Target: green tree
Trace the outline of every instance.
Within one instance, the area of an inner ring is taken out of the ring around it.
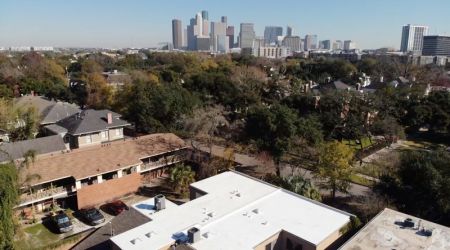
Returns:
[[[353,152],[351,148],[344,144],[337,141],[332,141],[324,144],[321,150],[319,157],[319,162],[315,170],[315,176],[324,181],[320,184],[324,187],[331,190],[331,195],[334,199],[336,195],[336,191],[347,192],[350,185],[350,179],[352,172],[351,162],[353,158]]]
[[[169,178],[169,183],[173,189],[177,192],[182,193],[180,194],[185,195],[189,190],[189,185],[195,181],[195,172],[191,170],[191,167],[183,164],[176,164],[175,166],[170,169]]]
[[[249,139],[253,140],[260,150],[269,152],[272,156],[277,166],[277,173],[279,176],[279,164],[283,155],[291,148],[292,141],[297,133],[297,129],[296,125],[298,118],[294,111],[283,105],[275,104],[269,108],[262,106],[258,106],[251,108],[248,112],[245,128],[246,133]]]
[[[321,195],[317,188],[312,184],[310,180],[298,175],[290,176],[286,178],[271,174],[269,174],[264,177],[264,180],[270,183],[295,193],[306,197],[314,200],[321,201]]]
[[[15,226],[13,218],[14,218],[14,214],[13,207],[17,204],[18,196],[18,174],[15,166],[12,163],[0,165],[0,249],[14,249],[14,240]]]

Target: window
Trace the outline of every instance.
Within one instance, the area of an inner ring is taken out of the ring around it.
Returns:
[[[86,140],[86,143],[92,143],[92,140],[91,135],[87,135],[85,136]]]
[[[106,139],[107,137],[107,132],[106,131],[102,131],[101,133],[101,137],[102,139]]]
[[[272,242],[270,243],[265,246],[265,250],[273,250],[272,246]]]

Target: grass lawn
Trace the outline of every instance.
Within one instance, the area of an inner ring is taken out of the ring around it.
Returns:
[[[374,182],[363,177],[359,176],[355,174],[353,174],[352,176],[351,174],[350,181],[353,183],[358,184],[364,186],[370,187],[373,186]]]
[[[16,239],[16,249],[24,250],[33,249],[52,249],[80,240],[84,233],[67,237],[69,238],[62,238],[65,236],[61,234],[56,234],[50,231],[47,227],[40,223],[23,229],[23,237],[19,239]]]
[[[361,149],[361,145],[356,142],[356,140],[343,140],[343,143],[347,145],[356,150],[357,150]],[[371,145],[372,145],[368,137],[365,137],[361,139],[361,141],[363,148],[365,148]]]

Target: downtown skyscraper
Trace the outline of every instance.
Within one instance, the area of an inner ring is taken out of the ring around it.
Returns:
[[[239,47],[242,49],[251,49],[253,46],[253,40],[255,39],[256,35],[254,29],[254,24],[252,23],[242,23],[240,24],[239,43]]]
[[[402,33],[400,49],[403,52],[414,52],[418,53],[422,51],[423,45],[424,35],[425,37],[428,33],[428,27],[426,26],[421,26],[411,25],[409,24],[402,27]]]
[[[172,42],[174,49],[181,49],[183,46],[183,34],[182,21],[177,19],[173,19],[172,22]]]
[[[282,36],[283,34],[283,29],[282,27],[274,26],[266,26],[264,32],[264,38],[267,45],[268,43],[268,45],[277,43],[278,39],[278,36]]]

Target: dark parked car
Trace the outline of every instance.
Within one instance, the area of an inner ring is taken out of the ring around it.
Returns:
[[[117,215],[121,213],[125,210],[127,210],[129,209],[127,205],[123,202],[121,200],[118,200],[111,202],[104,205],[100,208],[106,212],[113,215]]]
[[[73,230],[73,226],[68,216],[62,211],[60,211],[57,215],[53,216],[52,219],[54,223],[57,227],[60,233],[65,233],[70,231]]]
[[[91,225],[98,225],[104,222],[105,220],[104,216],[100,212],[98,209],[94,208],[89,208],[87,209],[81,209],[79,212],[80,215],[84,221]]]

